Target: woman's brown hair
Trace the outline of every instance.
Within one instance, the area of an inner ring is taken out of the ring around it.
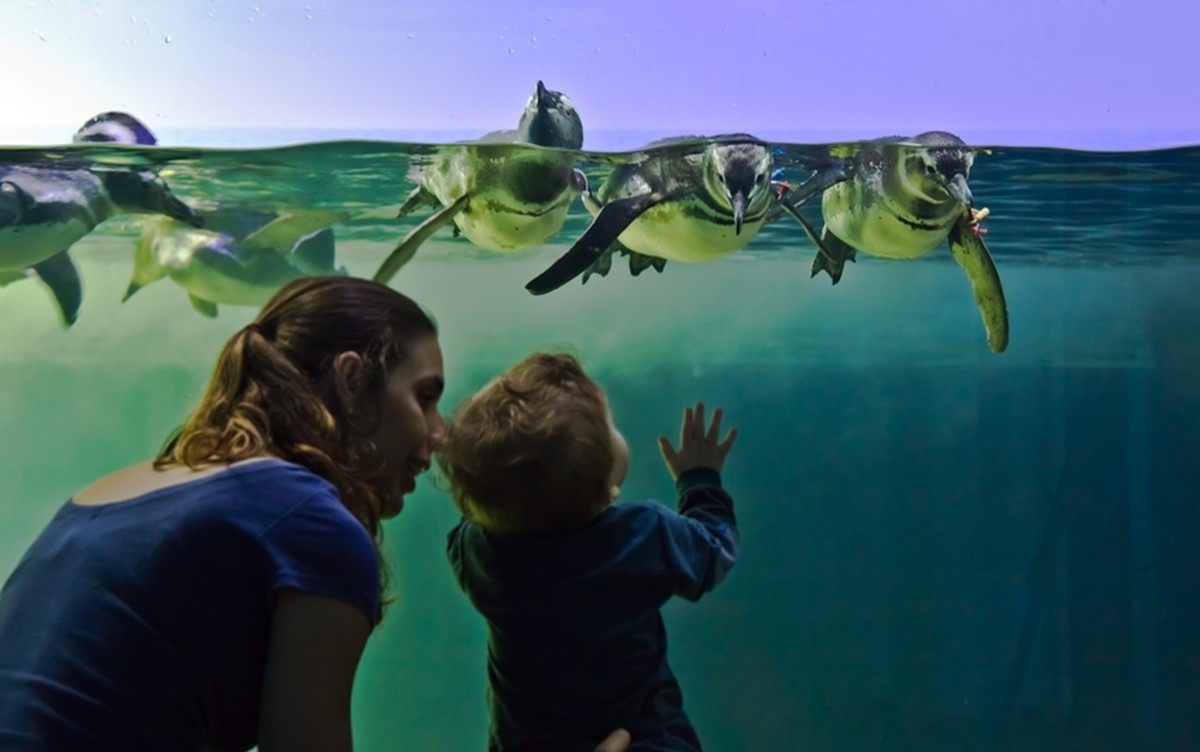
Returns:
[[[353,407],[339,392],[333,365],[339,353],[358,353],[364,366],[359,392],[371,395],[383,393],[390,370],[405,360],[413,343],[426,336],[436,336],[436,324],[413,300],[384,285],[358,278],[329,276],[298,279],[281,288],[250,324],[232,337],[223,347],[202,400],[154,460],[156,469],[178,464],[194,468],[210,464],[223,464],[268,454],[302,465],[330,482],[338,490],[343,504],[363,524],[380,548],[382,491],[374,481],[389,458],[379,457],[366,432],[353,430]]]

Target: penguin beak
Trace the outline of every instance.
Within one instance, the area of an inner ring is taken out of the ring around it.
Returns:
[[[731,204],[734,218],[735,234],[740,234],[743,225],[746,207],[746,196],[741,190],[732,195],[731,200]]]
[[[539,108],[544,109],[548,109],[554,107],[550,97],[549,90],[545,87],[543,82],[539,80],[537,83],[536,96]]]
[[[948,189],[951,195],[959,202],[967,207],[973,206],[973,196],[969,187],[965,177],[962,173],[956,173],[950,181],[948,185]]]

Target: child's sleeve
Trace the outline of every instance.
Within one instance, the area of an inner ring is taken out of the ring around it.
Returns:
[[[694,601],[718,585],[727,575],[735,562],[739,546],[739,537],[733,510],[733,500],[721,485],[720,473],[710,468],[694,468],[681,474],[676,482],[679,515],[665,515],[664,534],[669,565],[677,574],[673,593]]]

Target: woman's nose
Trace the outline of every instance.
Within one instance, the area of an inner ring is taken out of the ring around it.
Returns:
[[[446,425],[443,416],[439,413],[435,413],[434,419],[431,421],[430,442],[434,450],[440,449],[446,438]]]

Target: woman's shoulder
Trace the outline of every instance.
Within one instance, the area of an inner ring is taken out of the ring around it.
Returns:
[[[101,506],[138,500],[148,496],[167,495],[201,489],[210,482],[220,485],[229,481],[288,486],[294,488],[306,487],[314,490],[333,487],[320,476],[297,464],[273,457],[261,457],[230,464],[216,464],[194,469],[180,464],[157,469],[152,461],[147,461],[128,466],[103,476],[82,489],[71,498],[75,506]]]

